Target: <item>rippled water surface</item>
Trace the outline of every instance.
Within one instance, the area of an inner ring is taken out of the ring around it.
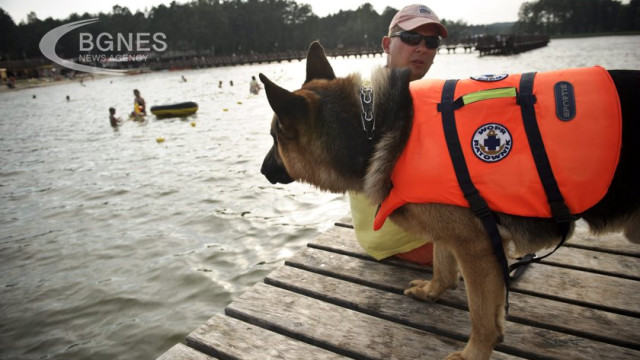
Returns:
[[[298,88],[304,79],[304,62],[282,63],[158,73],[95,79],[89,81],[0,93],[0,224],[0,359],[143,359],[156,358],[284,261],[349,211],[344,196],[322,193],[306,185],[271,186],[259,173],[261,161],[271,144],[269,129],[271,111],[263,93],[257,96],[248,95],[249,78],[262,72],[287,89]],[[548,47],[514,56],[480,58],[475,54],[439,54],[428,77],[449,78],[489,73],[535,71],[600,64],[608,68],[640,69],[640,36],[553,40]],[[115,107],[123,118],[131,110],[133,88],[139,88],[148,105],[195,101],[201,106],[196,116],[185,119],[157,120],[151,115],[145,123],[126,121],[117,132],[110,129],[107,108]],[[385,62],[380,58],[330,59],[338,76],[359,70],[366,75],[370,69]],[[179,82],[183,74],[188,82]]]

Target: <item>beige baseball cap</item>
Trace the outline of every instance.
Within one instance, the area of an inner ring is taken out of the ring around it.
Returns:
[[[406,6],[395,15],[390,24],[389,29],[390,33],[394,27],[397,26],[407,31],[415,29],[423,25],[430,24],[434,24],[438,27],[441,38],[447,38],[448,34],[446,27],[440,23],[438,16],[428,7],[424,5],[415,4]]]

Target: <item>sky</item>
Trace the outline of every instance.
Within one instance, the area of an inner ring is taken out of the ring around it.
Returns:
[[[137,10],[144,11],[163,3],[168,5],[172,0],[0,0],[0,7],[10,15],[16,24],[26,19],[26,13],[34,11],[39,19],[50,17],[57,19],[63,19],[74,12],[81,14],[86,12],[93,14],[101,12],[109,13],[114,5],[127,6],[133,13]],[[422,4],[426,5],[432,8],[440,18],[454,21],[461,20],[471,24],[488,24],[498,22],[511,22],[517,20],[520,6],[526,0],[422,0]],[[405,2],[382,0],[340,0],[336,1],[320,0],[295,0],[299,3],[309,4],[316,15],[323,17],[344,10],[354,10],[368,1],[378,13],[382,13],[387,5],[398,9],[405,5],[415,3],[415,0],[409,0]],[[186,3],[190,0],[175,0],[179,3]]]

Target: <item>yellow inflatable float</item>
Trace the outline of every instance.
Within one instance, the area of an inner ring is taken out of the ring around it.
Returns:
[[[168,105],[164,105],[152,106],[150,109],[151,113],[155,115],[159,118],[176,117],[181,117],[191,115],[197,112],[198,108],[197,103],[193,102],[184,102],[180,103]]]

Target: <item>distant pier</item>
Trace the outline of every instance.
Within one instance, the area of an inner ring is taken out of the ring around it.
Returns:
[[[306,58],[307,53],[306,49],[296,51],[284,51],[280,52],[217,56],[206,56],[192,55],[172,56],[168,54],[162,57],[151,60],[147,63],[149,70],[174,70],[188,68],[215,67],[279,62],[290,62],[296,60],[300,61]],[[515,54],[530,50],[548,45],[549,37],[545,35],[522,35],[494,36],[485,35],[474,40],[449,44],[445,42],[438,48],[438,52],[456,53],[457,48],[461,48],[465,53],[479,51],[481,56],[502,54],[506,55]],[[378,45],[374,47],[357,47],[325,49],[326,55],[330,57],[354,58],[383,56],[384,52]]]
[[[301,61],[307,57],[307,49],[304,50],[263,53],[217,56],[197,56],[199,55],[173,57],[169,56],[163,57],[150,61],[148,64],[150,70],[173,70],[187,68],[216,67],[256,64],[278,62],[291,62],[295,60]],[[329,57],[374,57],[378,55],[382,56],[383,52],[380,47],[351,47],[347,48],[325,49],[325,53]]]
[[[548,35],[528,35],[510,35],[506,36],[498,35],[486,35],[478,38],[476,44],[476,50],[480,51],[480,56],[489,55],[512,55],[542,47],[547,46],[550,40]]]
[[[446,50],[448,54],[452,52],[456,54],[456,49],[461,48],[463,49],[465,53],[474,51],[475,45],[474,43],[465,42],[465,43],[448,44],[446,43],[442,44],[438,49],[439,54],[442,50]]]
[[[111,64],[106,63],[85,63],[85,65],[103,67],[110,69],[126,69],[131,74],[162,70],[175,70],[257,64],[263,63],[300,61],[306,58],[307,50],[291,50],[266,53],[252,53],[224,55],[200,54],[195,51],[171,51],[160,53],[144,54],[145,62],[127,61],[118,61]],[[549,35],[484,35],[456,43],[449,43],[445,42],[439,47],[438,52],[456,53],[457,48],[461,48],[465,53],[479,51],[480,56],[491,55],[508,55],[515,54],[545,46],[549,44]],[[3,80],[9,73],[18,79],[26,79],[60,77],[67,70],[45,59],[31,59],[4,61],[0,62],[0,68],[3,72]],[[328,57],[357,58],[383,56],[384,52],[380,46],[364,46],[360,47],[341,47],[325,50]],[[126,59],[139,57],[141,54],[126,54]]]

